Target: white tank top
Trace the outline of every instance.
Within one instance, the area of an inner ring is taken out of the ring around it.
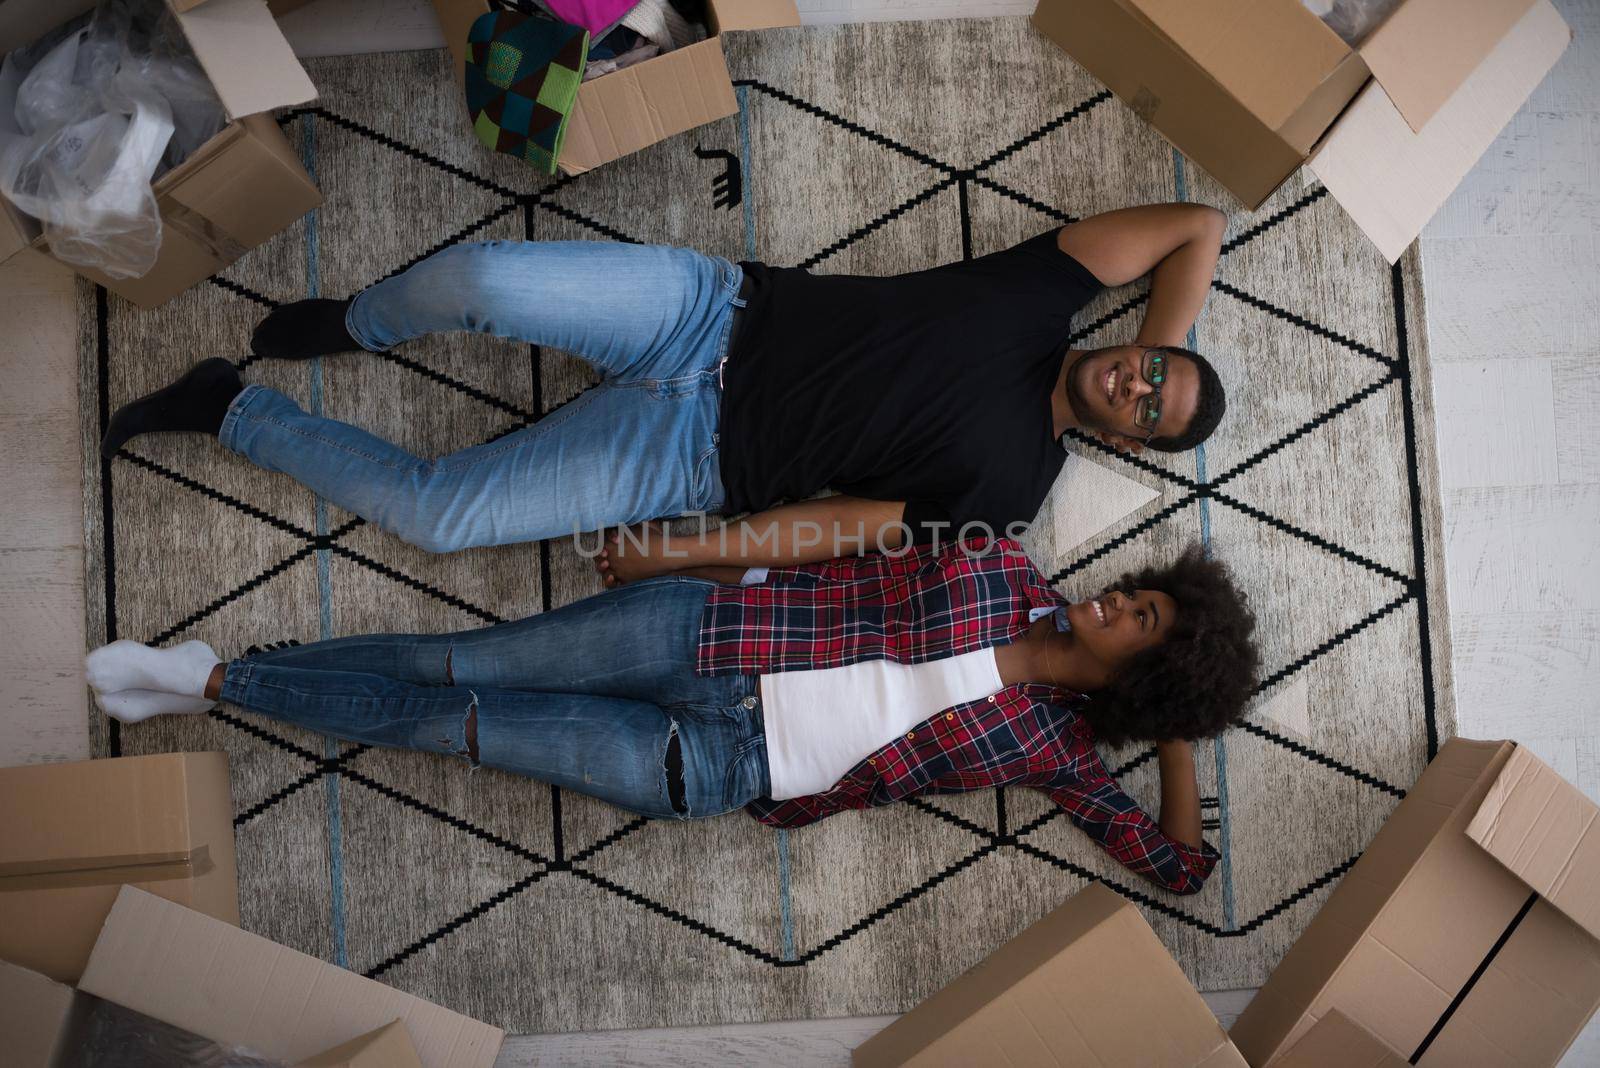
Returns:
[[[834,668],[782,672],[760,676],[772,799],[776,801],[830,790],[858,762],[947,708],[986,697],[1003,689],[993,647],[912,666],[885,660],[871,660]]]

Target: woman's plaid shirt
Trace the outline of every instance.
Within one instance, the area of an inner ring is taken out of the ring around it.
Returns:
[[[1030,610],[1066,605],[1013,540],[973,540],[937,551],[920,547],[897,557],[875,554],[795,568],[774,568],[760,585],[718,587],[709,597],[702,620],[697,669],[701,675],[754,674],[833,667],[881,657],[912,665],[1015,640],[1030,626]],[[1152,818],[1116,784],[1097,753],[1088,721],[1078,713],[1084,696],[1041,684],[1009,685],[989,698],[948,708],[867,757],[825,793],[779,801],[761,799],[747,807],[752,816],[774,827],[798,827],[846,809],[867,809],[921,794],[959,792],[1012,784],[1046,791],[1079,827],[1121,864],[1178,893],[1198,892],[1219,856],[1209,843],[1198,849],[1166,836]]]

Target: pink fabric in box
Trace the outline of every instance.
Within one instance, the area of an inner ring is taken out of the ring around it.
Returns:
[[[543,5],[561,21],[586,28],[593,35],[597,35],[611,27],[637,4],[637,0],[543,0]]]

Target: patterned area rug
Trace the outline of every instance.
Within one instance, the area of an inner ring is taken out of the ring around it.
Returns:
[[[1132,204],[1187,198],[1231,211],[1225,256],[1195,339],[1230,383],[1231,414],[1202,453],[1131,461],[1080,442],[1030,538],[1038,562],[1074,597],[1098,591],[1120,574],[1200,539],[1233,565],[1256,605],[1268,672],[1248,723],[1200,751],[1208,833],[1226,857],[1204,894],[1180,900],[1106,862],[1041,795],[1021,789],[918,801],[779,834],[738,815],[696,825],[653,824],[569,793],[438,759],[339,743],[235,711],[96,733],[99,754],[224,748],[232,760],[244,924],[254,931],[518,1032],[888,1013],[910,1007],[1093,879],[1133,897],[1202,989],[1258,984],[1362,850],[1453,724],[1428,376],[1416,255],[1391,270],[1307,175],[1295,178],[1258,213],[1247,213],[1022,20],[887,24],[732,35],[727,41],[741,112],[575,179],[548,180],[475,144],[442,52],[316,62],[321,101],[282,119],[328,197],[322,210],[166,307],[144,314],[85,285],[83,292],[84,441],[92,447],[109,407],[163,384],[200,356],[229,355],[255,380],[432,456],[524,426],[585,388],[589,373],[566,355],[470,336],[434,338],[385,354],[295,364],[246,357],[250,328],[274,304],[313,294],[346,296],[451,242],[492,238],[662,241],[831,272],[894,274],[999,249],[1074,217]],[[397,629],[440,632],[548,610],[597,590],[590,567],[564,542],[428,556],[200,439],[144,440],[88,475],[92,638],[203,639],[228,656],[251,643]],[[1143,306],[1138,286],[1106,293],[1082,318],[1083,346],[1130,339]],[[1106,754],[1136,796],[1157,803],[1154,761],[1138,748]]]

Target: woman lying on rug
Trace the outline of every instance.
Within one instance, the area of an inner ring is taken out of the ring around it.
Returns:
[[[1219,855],[1204,840],[1190,740],[1216,735],[1239,716],[1258,669],[1252,615],[1223,566],[1192,549],[1171,566],[1132,574],[1098,599],[1068,605],[1012,542],[975,539],[943,549],[849,558],[787,569],[679,574],[627,585],[521,621],[456,634],[355,636],[264,652],[222,664],[202,641],[159,651],[124,639],[89,654],[86,674],[107,714],[128,723],[163,713],[200,713],[219,699],[274,719],[367,744],[447,753],[589,795],[652,818],[705,818],[743,807],[769,826],[796,827],[849,808],[866,808],[918,795],[1022,784],[1046,791],[1102,847],[1125,866],[1180,894],[1198,891]],[[1161,778],[1161,816],[1154,820],[1117,786],[1094,747],[1156,740]]]

